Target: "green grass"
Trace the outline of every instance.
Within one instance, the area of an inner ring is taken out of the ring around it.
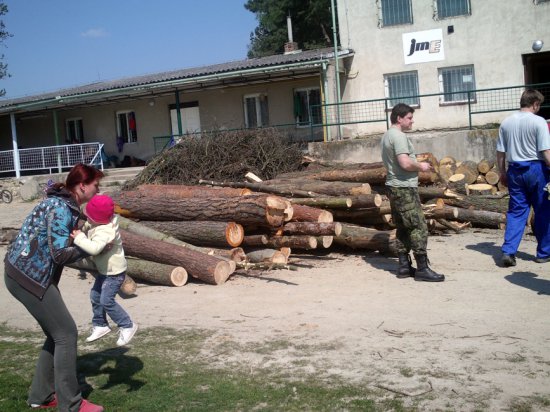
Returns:
[[[200,330],[180,331],[164,328],[142,329],[129,348],[113,348],[114,341],[111,337],[89,344],[79,341],[78,371],[84,395],[93,402],[104,406],[107,411],[342,411],[407,411],[398,396],[377,395],[365,384],[348,384],[334,377],[320,377],[321,374],[307,374],[297,367],[296,371],[279,367],[269,369],[242,362],[229,361],[230,356],[244,348],[232,340],[213,347],[209,339],[213,336],[212,332]],[[26,396],[43,338],[42,333],[24,332],[0,325],[0,411],[28,411]],[[265,344],[255,355],[276,358],[279,350],[296,349],[292,343],[278,339]],[[308,349],[301,346],[302,350],[316,350],[315,345]]]

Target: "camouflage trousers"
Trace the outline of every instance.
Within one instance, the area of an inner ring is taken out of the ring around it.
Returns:
[[[408,253],[412,250],[414,254],[427,255],[427,249],[428,231],[426,222],[421,206],[417,187],[396,187],[386,186],[391,208],[392,218],[397,230],[396,248],[398,253]]]

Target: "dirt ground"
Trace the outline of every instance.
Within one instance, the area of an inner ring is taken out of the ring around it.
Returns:
[[[142,327],[166,326],[181,329],[198,328],[214,331],[208,345],[204,347],[205,355],[226,342],[229,349],[235,341],[242,347],[274,346],[279,342],[291,342],[275,352],[277,356],[263,356],[260,351],[230,350],[212,355],[212,362],[227,365],[234,362],[254,368],[283,368],[299,377],[308,372],[329,379],[336,377],[375,391],[381,397],[401,397],[406,405],[415,405],[421,410],[512,410],[528,406],[534,410],[550,409],[550,264],[534,263],[535,241],[527,234],[521,245],[516,268],[497,267],[503,231],[474,229],[465,233],[430,237],[429,255],[434,269],[446,275],[446,282],[433,284],[395,278],[391,272],[396,266],[396,260],[373,253],[332,253],[324,255],[297,255],[301,267],[298,271],[276,270],[256,276],[235,273],[225,285],[215,286],[192,282],[178,289],[139,284],[136,297],[125,299],[122,304]],[[88,296],[92,280],[91,276],[81,277],[76,270],[65,269],[60,288],[83,336],[89,330],[91,313]],[[2,280],[0,286],[0,321],[14,327],[38,329],[34,322],[24,309],[6,290]],[[19,225],[33,205],[15,202],[10,205],[0,204],[0,219],[3,227]]]

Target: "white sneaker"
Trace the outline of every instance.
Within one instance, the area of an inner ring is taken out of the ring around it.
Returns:
[[[94,326],[91,335],[85,340],[88,342],[92,342],[104,336],[110,332],[111,332],[111,330],[109,326]]]
[[[128,328],[120,328],[120,331],[119,338],[117,341],[117,346],[123,346],[129,343],[132,339],[136,332],[138,328],[138,324],[134,322],[132,327]]]

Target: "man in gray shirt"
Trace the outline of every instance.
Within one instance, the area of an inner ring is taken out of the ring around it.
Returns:
[[[399,261],[399,267],[397,273],[397,278],[406,278],[412,276],[418,281],[440,282],[444,280],[444,276],[433,271],[428,265],[427,251],[428,229],[422,209],[418,192],[418,172],[433,170],[429,163],[416,161],[416,155],[412,144],[404,132],[412,128],[414,108],[402,103],[394,105],[390,116],[391,126],[382,139],[382,159],[387,170],[386,185],[387,193],[390,200],[392,219],[397,228],[396,245]],[[412,267],[412,262],[409,254],[412,249],[418,266],[416,270]]]
[[[544,101],[544,97],[539,91],[528,89],[523,92],[520,101],[520,111],[513,114],[505,119],[500,126],[496,150],[496,155],[501,181],[508,186],[510,197],[504,241],[502,248],[502,265],[506,267],[517,265],[515,256],[523,235],[531,207],[534,212],[534,233],[537,239],[536,262],[541,263],[550,262],[550,202],[547,194],[544,190],[550,179],[550,137],[546,121],[541,117],[536,115]],[[506,171],[506,161],[509,165]]]

